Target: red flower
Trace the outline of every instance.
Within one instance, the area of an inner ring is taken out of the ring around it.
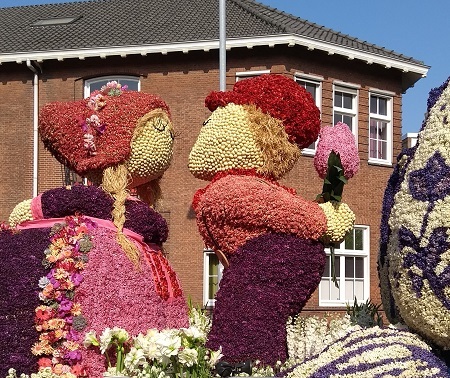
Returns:
[[[46,367],[50,367],[52,366],[52,362],[50,358],[43,357],[38,360],[38,366],[41,368]]]

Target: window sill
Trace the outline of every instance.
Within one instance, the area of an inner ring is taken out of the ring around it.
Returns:
[[[370,160],[369,158],[368,163],[370,165],[382,166],[387,167],[393,167],[393,166],[392,162],[388,161],[378,160]]]

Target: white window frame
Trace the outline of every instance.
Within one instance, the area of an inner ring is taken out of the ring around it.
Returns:
[[[330,294],[332,289],[335,285],[328,276],[327,272],[325,272],[319,285],[319,307],[345,307],[347,304],[352,305],[354,302],[354,298],[349,298],[345,299],[345,285],[346,279],[345,274],[345,257],[363,257],[363,286],[364,298],[357,298],[357,303],[365,303],[370,297],[370,227],[365,225],[355,225],[354,229],[363,230],[363,250],[345,250],[345,241],[341,243],[339,247],[335,249],[335,256],[344,257],[344,258],[340,258],[340,276],[338,279],[339,289],[334,289],[339,291],[339,299],[322,298],[324,294],[323,292],[322,285],[329,285],[328,291]],[[332,256],[328,247],[325,251],[327,256]]]
[[[351,117],[352,121],[351,129],[356,141],[356,145],[358,145],[358,108],[359,88],[360,87],[342,83],[333,83],[333,125],[336,125],[338,121],[336,121],[336,113]],[[336,92],[340,92],[352,95],[352,107],[353,108],[349,109],[335,105],[335,96]]]
[[[261,75],[266,74],[270,74],[270,69],[266,70],[263,70],[247,71],[236,72],[235,76],[236,78],[236,82],[252,77],[260,76]]]
[[[393,99],[392,95],[387,94],[375,91],[371,91],[369,94],[369,124],[368,137],[369,141],[368,148],[368,162],[373,164],[384,165],[392,165],[392,151],[393,129],[392,125],[393,113]],[[386,133],[387,137],[386,144],[386,158],[379,158],[371,156],[371,122],[373,120],[380,121],[386,123],[386,127],[387,129]],[[371,100],[373,96],[378,98],[382,98],[387,100],[387,115],[383,115],[376,113],[372,113],[370,108]]]
[[[320,113],[322,112],[321,108],[322,104],[322,85],[323,77],[316,76],[296,73],[294,76],[294,80],[301,85],[299,82],[303,82],[315,85],[316,86],[315,103],[319,109]],[[311,146],[305,148],[301,151],[303,155],[314,156],[316,151],[318,140],[313,143],[314,147],[310,148]]]
[[[210,279],[209,269],[211,261],[211,256],[215,256],[214,251],[209,249],[204,249],[203,254],[204,261],[203,262],[203,304],[208,308],[215,307],[215,298],[209,298],[210,284],[209,277]],[[224,267],[219,260],[218,266],[217,285],[219,286],[222,276]],[[218,286],[216,291],[217,293]]]
[[[141,85],[139,77],[134,76],[118,75],[109,75],[107,76],[101,76],[90,79],[85,80],[84,85],[84,98],[85,98],[89,97],[91,93],[91,89],[90,88],[92,84],[100,82],[105,82],[105,84],[110,81],[116,80],[119,84],[122,80],[133,81],[137,82],[138,86],[138,91],[142,90],[141,89]]]

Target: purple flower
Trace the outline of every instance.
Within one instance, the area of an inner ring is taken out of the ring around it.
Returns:
[[[441,154],[437,151],[427,162],[424,168],[411,172],[408,183],[411,194],[416,200],[431,202],[445,198],[450,192],[450,166],[447,165]]]
[[[79,286],[80,284],[83,280],[83,276],[79,273],[75,273],[71,275],[71,280],[75,286]]]
[[[399,243],[401,249],[408,247],[414,250],[406,255],[402,266],[409,269],[408,274],[411,280],[412,289],[416,292],[417,297],[421,297],[421,292],[425,279],[428,280],[430,286],[433,292],[445,307],[450,310],[450,300],[445,292],[446,287],[450,285],[450,266],[446,266],[440,274],[436,274],[436,267],[440,264],[442,254],[450,248],[450,244],[447,234],[449,228],[445,227],[439,227],[433,230],[429,238],[427,246],[421,247],[421,238],[416,238],[414,234],[409,230],[402,226],[399,231]],[[421,270],[423,274],[419,275],[412,270],[413,266]]]
[[[81,351],[77,350],[67,352],[64,356],[64,358],[70,360],[74,363],[81,361]]]

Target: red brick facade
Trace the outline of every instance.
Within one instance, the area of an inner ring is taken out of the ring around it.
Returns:
[[[170,235],[166,247],[171,262],[178,273],[186,295],[198,303],[202,303],[203,265],[203,243],[199,236],[190,204],[195,191],[207,184],[194,178],[187,169],[189,152],[209,111],[204,106],[204,98],[212,90],[218,90],[218,51],[187,53],[151,54],[147,56],[109,57],[105,59],[91,58],[84,60],[44,61],[39,76],[39,106],[55,100],[64,101],[83,98],[84,79],[107,75],[133,75],[139,77],[142,91],[160,95],[170,106],[177,135],[172,164],[162,180],[163,198],[158,210],[166,217],[170,226]],[[322,76],[322,119],[324,124],[331,124],[333,111],[333,82],[337,81],[358,85],[358,145],[361,161],[361,170],[346,186],[343,199],[356,212],[356,223],[370,227],[370,270],[371,300],[380,304],[377,273],[377,257],[382,198],[387,181],[392,171],[392,166],[377,166],[368,163],[369,90],[375,89],[393,93],[393,158],[397,156],[401,149],[402,79],[400,71],[342,57],[300,47],[276,46],[272,48],[264,47],[233,49],[227,55],[227,87],[231,88],[239,71],[267,70],[292,76],[299,73]],[[32,196],[33,169],[33,73],[24,64],[8,63],[0,65],[0,124],[1,140],[0,163],[0,219],[6,220],[13,207],[19,202]],[[303,156],[282,183],[294,187],[304,198],[313,199],[322,190],[322,183],[314,170],[312,157]],[[61,167],[39,143],[38,192],[63,185]],[[314,312],[325,309],[318,306],[317,291],[304,309]]]

